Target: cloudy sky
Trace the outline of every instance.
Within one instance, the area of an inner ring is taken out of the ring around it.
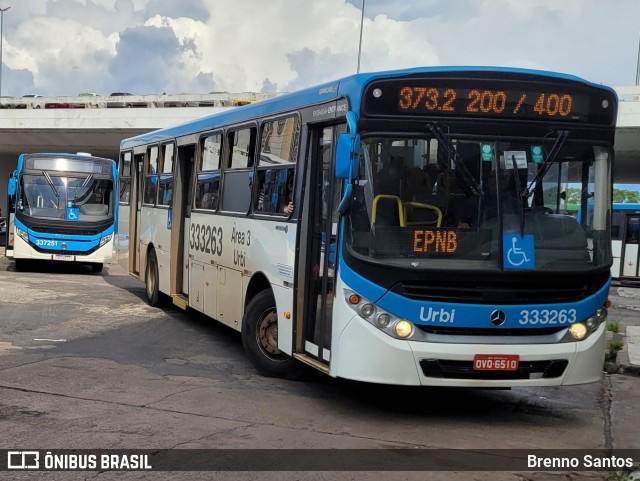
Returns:
[[[213,91],[292,91],[356,72],[362,0],[0,0],[0,8],[12,7],[4,14],[2,95],[75,95],[81,92],[94,92],[104,95],[120,90],[138,94],[163,93],[205,93]],[[361,71],[440,65],[495,65],[545,69],[571,73],[595,82],[618,86],[635,84],[640,32],[640,0],[366,0]]]

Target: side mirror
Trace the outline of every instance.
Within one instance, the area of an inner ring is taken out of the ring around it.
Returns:
[[[336,177],[341,179],[352,180],[356,176],[358,168],[360,143],[359,136],[357,133],[357,119],[355,113],[349,111],[346,115],[348,133],[340,134],[338,137],[336,152]]]
[[[351,136],[346,133],[338,135],[336,154],[336,177],[342,179],[346,179],[348,180],[352,178],[352,143]]]
[[[16,192],[17,188],[16,178],[12,177],[9,180],[8,184],[7,195],[10,196],[14,196]]]

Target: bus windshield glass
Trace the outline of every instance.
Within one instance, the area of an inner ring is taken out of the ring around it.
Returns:
[[[347,241],[353,255],[374,261],[416,269],[471,269],[494,270],[522,268],[562,271],[583,271],[607,266],[612,260],[609,242],[610,154],[605,148],[586,143],[576,143],[560,133],[547,138],[505,141],[493,138],[477,138],[377,136],[363,137],[361,144],[361,161],[350,214]]]
[[[71,220],[76,220],[86,222],[103,221],[113,218],[113,180],[95,178],[92,174],[84,174],[69,176],[60,176],[43,170],[41,174],[33,173],[21,175],[18,210],[25,215],[36,218]]]

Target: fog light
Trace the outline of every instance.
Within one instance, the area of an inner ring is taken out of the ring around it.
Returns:
[[[348,299],[349,301],[352,305],[357,305],[360,301],[361,300],[360,296],[354,293],[350,295]]]
[[[382,327],[387,327],[389,324],[391,319],[389,314],[383,313],[377,317],[376,322],[377,326]]]
[[[574,339],[579,340],[583,339],[586,335],[587,333],[587,328],[584,324],[580,323],[575,323],[570,327],[569,332]]]
[[[586,320],[586,324],[589,329],[593,329],[597,324],[597,319],[594,317],[590,317]]]
[[[604,321],[608,316],[608,311],[607,309],[603,307],[603,308],[597,310],[596,313],[596,318],[600,321]]]
[[[361,306],[361,314],[365,317],[369,317],[375,313],[375,308],[373,304],[368,303]]]
[[[401,338],[407,338],[413,334],[414,327],[410,322],[405,320],[400,320],[395,326],[395,331],[397,336]]]

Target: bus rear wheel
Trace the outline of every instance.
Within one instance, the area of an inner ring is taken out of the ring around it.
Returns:
[[[255,368],[264,376],[288,379],[297,379],[304,374],[305,366],[301,363],[279,349],[277,344],[278,328],[278,320],[274,297],[270,290],[264,290],[256,295],[249,303],[246,309],[242,326],[242,337],[244,349]]]
[[[159,305],[159,278],[157,257],[154,250],[151,250],[147,257],[146,269],[145,274],[145,278],[147,301],[150,306],[154,307]]]

